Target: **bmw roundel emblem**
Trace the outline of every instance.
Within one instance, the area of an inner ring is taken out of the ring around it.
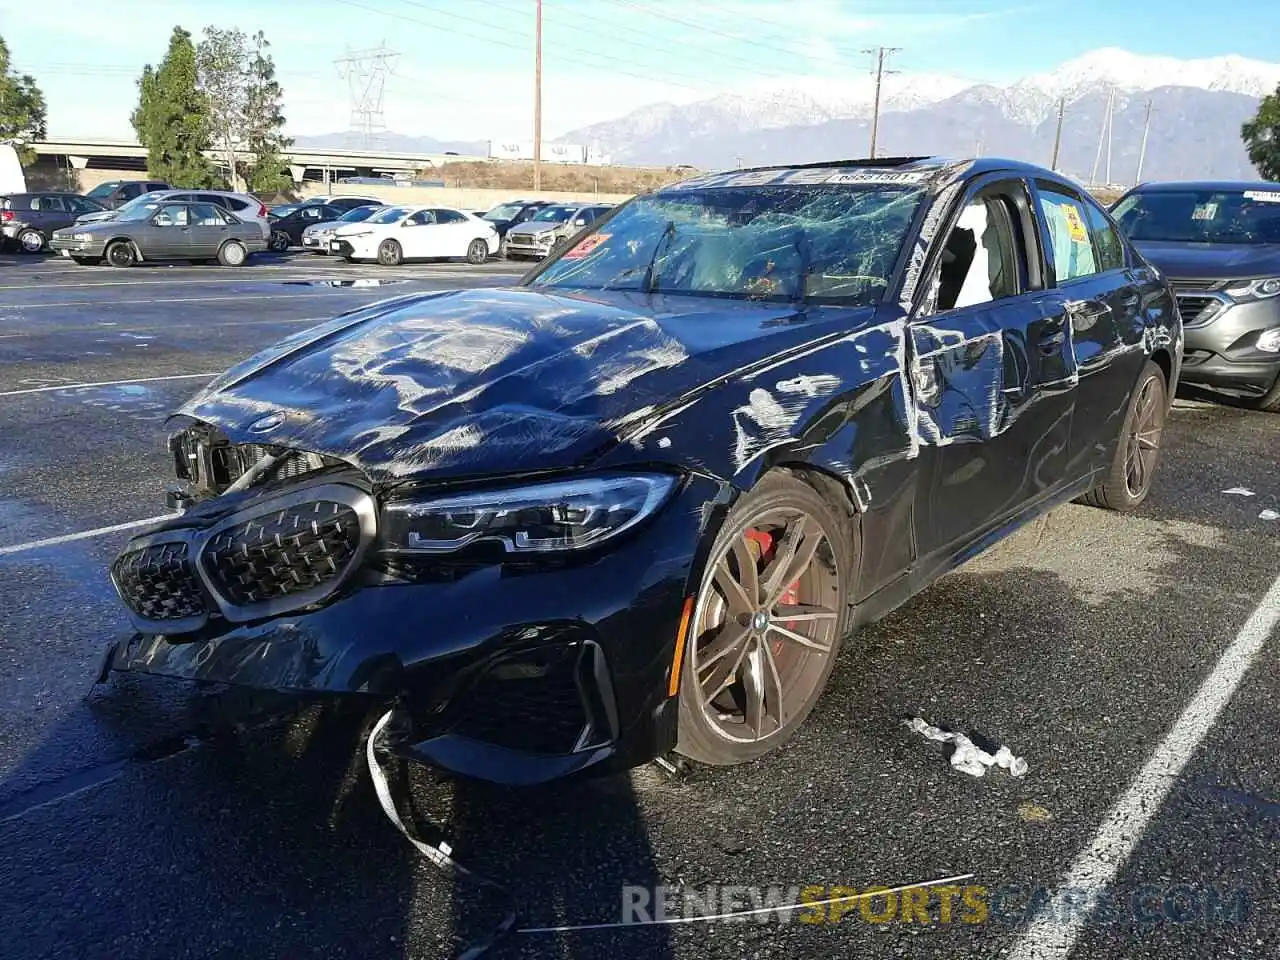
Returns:
[[[262,417],[254,421],[249,425],[248,430],[253,433],[264,433],[272,431],[281,425],[285,419],[285,414],[281,412],[275,412]]]

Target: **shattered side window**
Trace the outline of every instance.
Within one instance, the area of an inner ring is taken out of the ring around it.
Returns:
[[[925,191],[918,186],[851,184],[815,184],[678,190],[634,200],[612,218],[569,249],[530,282],[533,286],[557,289],[616,290],[781,301],[801,300],[836,303],[871,303],[882,297]]]

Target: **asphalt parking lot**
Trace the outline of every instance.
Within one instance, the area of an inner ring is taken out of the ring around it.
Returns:
[[[1273,758],[1280,721],[1280,638],[1265,631],[1280,603],[1280,521],[1258,517],[1280,507],[1280,417],[1182,399],[1173,411],[1154,493],[1138,515],[1121,516],[1072,504],[1058,509],[939,583],[846,646],[829,689],[797,738],[770,757],[734,770],[699,768],[673,777],[652,766],[625,777],[527,793],[445,782],[419,770],[410,775],[419,814],[444,822],[458,860],[512,889],[525,928],[617,923],[626,887],[764,887],[821,889],[812,899],[958,876],[954,908],[881,896],[837,911],[715,922],[514,934],[494,956],[642,958],[1060,956],[1070,942],[1077,958],[1275,957],[1280,925],[1274,870],[1280,855],[1280,769]],[[128,630],[105,569],[128,532],[96,532],[160,514],[168,468],[162,419],[214,373],[311,322],[397,292],[509,281],[520,272],[502,264],[365,267],[291,254],[237,270],[213,267],[80,268],[50,259],[0,256],[0,851],[0,956],[23,958],[441,957],[492,927],[502,910],[489,894],[440,875],[403,841],[377,807],[357,737],[360,718],[327,710],[221,737],[204,737],[204,696],[153,678],[123,677],[89,693],[103,648]],[[1030,764],[1018,780],[997,769],[976,780],[949,768],[941,749],[901,724],[907,710],[994,736]],[[1025,923],[1068,877],[1106,882],[1113,906],[1086,919],[1059,895],[1048,921]],[[756,907],[750,893],[721,891],[717,906]]]

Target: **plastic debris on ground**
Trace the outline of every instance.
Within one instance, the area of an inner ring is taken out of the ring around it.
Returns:
[[[1270,521],[1280,520],[1280,512],[1270,509],[1263,509],[1259,515],[1259,519]]]
[[[1255,496],[1255,492],[1247,488],[1236,486],[1221,492],[1225,495],[1233,495],[1245,497],[1251,497]]]
[[[989,767],[995,766],[1007,770],[1012,777],[1023,777],[1028,771],[1028,765],[1025,759],[1014,755],[1007,746],[995,744],[973,731],[967,734],[934,726],[919,716],[911,716],[902,720],[906,726],[928,739],[951,744],[950,766],[973,777],[983,777]]]

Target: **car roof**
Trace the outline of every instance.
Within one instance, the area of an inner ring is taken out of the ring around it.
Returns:
[[[1211,180],[1201,181],[1166,181],[1142,183],[1133,188],[1130,192],[1171,192],[1187,190],[1227,192],[1240,192],[1252,190],[1280,191],[1280,182],[1259,181]]]
[[[910,180],[924,185],[945,183],[961,171],[971,178],[994,172],[1046,179],[1072,186],[1072,181],[1061,174],[1027,162],[998,157],[955,158],[933,155],[841,159],[793,164],[773,165],[705,173],[659,188],[658,193],[683,189],[689,184],[699,185],[723,179],[728,180],[740,175],[775,171],[780,178],[788,173],[809,170],[864,171],[871,180],[876,173],[884,174],[886,182],[895,174],[911,175]]]

